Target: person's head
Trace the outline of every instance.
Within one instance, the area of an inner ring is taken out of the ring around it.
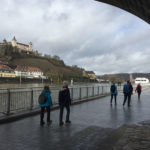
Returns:
[[[67,81],[63,81],[63,87],[67,88],[68,86],[68,82]]]
[[[130,81],[128,79],[127,84],[130,84]]]
[[[44,90],[47,91],[49,91],[50,90],[48,85],[46,85],[45,87],[44,85]]]

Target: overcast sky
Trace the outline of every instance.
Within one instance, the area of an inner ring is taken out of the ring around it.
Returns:
[[[133,15],[118,8],[91,0],[23,0],[25,1],[17,0],[1,0],[0,11],[0,42],[5,38],[9,41],[15,36],[18,42],[21,42],[27,44],[31,41],[33,42],[33,48],[44,54],[57,55],[61,57],[67,65],[77,65],[86,69],[87,70],[92,70],[97,74],[103,74],[129,72],[150,72],[150,25]]]

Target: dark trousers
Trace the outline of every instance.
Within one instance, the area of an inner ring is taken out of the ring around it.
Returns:
[[[127,98],[128,100],[128,106],[130,106],[131,94],[129,94],[125,93],[124,96],[124,100],[123,105],[125,105]]]
[[[138,99],[140,99],[141,92],[142,91],[138,92]]]
[[[115,105],[116,103],[116,99],[117,95],[115,94],[111,94],[111,99],[110,101],[112,104],[113,96],[115,100]]]
[[[60,124],[63,120],[63,113],[65,107],[67,111],[66,117],[66,121],[69,121],[70,110],[70,106],[68,105],[60,105],[60,114],[59,118]]]
[[[46,108],[47,114],[47,122],[50,122],[50,107],[41,107],[41,112],[40,114],[41,120],[42,123],[44,119],[45,108]]]

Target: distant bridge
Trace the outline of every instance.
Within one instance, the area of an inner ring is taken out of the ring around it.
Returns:
[[[95,0],[97,1],[109,4],[125,10],[135,15],[144,20],[148,23],[150,24],[150,1],[148,0]]]

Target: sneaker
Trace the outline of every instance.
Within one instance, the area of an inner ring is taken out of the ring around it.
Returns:
[[[67,120],[66,123],[71,123],[71,121],[69,120]]]
[[[59,124],[61,127],[64,123],[65,122],[60,122]]]

